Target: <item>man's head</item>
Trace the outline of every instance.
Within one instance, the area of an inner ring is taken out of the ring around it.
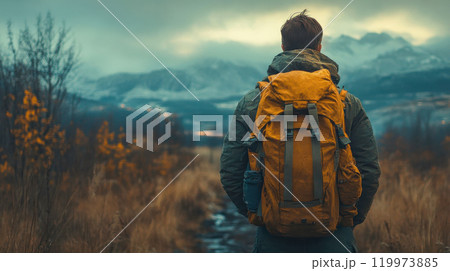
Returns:
[[[282,50],[289,50],[309,48],[320,51],[322,46],[321,47],[322,35],[322,28],[320,24],[314,18],[310,17],[306,14],[307,10],[306,9],[299,13],[294,13],[283,25],[281,29],[282,41]]]

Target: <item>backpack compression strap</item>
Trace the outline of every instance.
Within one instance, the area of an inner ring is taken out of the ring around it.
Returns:
[[[293,155],[294,146],[293,145],[293,132],[294,128],[292,122],[287,122],[287,128],[285,150],[284,173],[284,185],[285,187],[283,196],[284,200],[280,204],[281,207],[295,207],[314,206],[322,203],[323,199],[323,185],[322,164],[320,138],[320,132],[312,130],[313,139],[311,137],[312,147],[313,171],[314,202],[303,202],[299,206],[299,202],[293,201],[292,191],[293,185],[292,185]],[[316,104],[308,103],[308,114],[313,116],[313,117],[318,126],[319,124],[318,114]],[[293,115],[293,104],[286,104],[284,112],[285,115]]]
[[[323,186],[322,163],[321,153],[320,136],[320,131],[316,131],[312,130],[313,138],[311,138],[312,149],[313,171],[314,193],[314,199],[319,199],[321,204],[323,200]],[[308,103],[307,107],[308,109],[308,114],[313,116],[317,125],[319,125],[319,121],[317,109],[316,104]]]
[[[293,148],[294,150],[293,141],[293,122],[287,122],[287,130],[286,135],[285,152],[284,175],[284,187],[285,185],[284,194],[284,201],[293,201],[292,190],[293,185],[292,182],[293,158]],[[293,104],[285,104],[284,115],[293,115]]]

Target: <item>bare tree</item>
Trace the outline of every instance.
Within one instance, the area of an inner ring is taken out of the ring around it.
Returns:
[[[62,25],[57,31],[52,17],[49,12],[43,20],[39,15],[36,21],[36,27],[34,33],[27,25],[20,33],[18,43],[19,51],[24,54],[24,62],[31,68],[32,74],[32,87],[39,99],[45,102],[45,107],[48,109],[47,116],[56,120],[59,115],[59,111],[67,93],[66,82],[70,73],[74,68],[76,64],[76,56],[74,43],[69,43],[69,29]]]
[[[12,220],[13,228],[18,227],[15,231],[9,233],[5,247],[5,251],[49,251],[55,239],[66,222],[67,213],[64,208],[70,203],[71,197],[56,195],[57,188],[63,177],[61,168],[64,140],[64,131],[60,130],[60,122],[63,116],[73,114],[77,99],[67,99],[67,86],[68,80],[77,63],[77,55],[74,44],[70,39],[70,31],[64,24],[57,29],[53,18],[49,12],[44,18],[38,16],[35,24],[31,29],[27,24],[15,37],[10,22],[7,26],[8,32],[8,43],[5,51],[0,51],[0,163],[11,167],[13,174],[10,179],[2,178],[0,182],[8,182],[15,187],[7,206],[1,207],[14,209]],[[62,111],[63,105],[67,108],[67,113]],[[29,137],[36,141],[31,143]],[[59,140],[55,144],[55,137]]]

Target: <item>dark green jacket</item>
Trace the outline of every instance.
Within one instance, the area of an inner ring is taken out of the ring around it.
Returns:
[[[346,131],[351,140],[351,148],[359,170],[362,176],[362,186],[363,192],[357,204],[358,214],[354,219],[354,225],[359,224],[363,222],[368,213],[379,184],[378,181],[380,173],[377,148],[371,124],[365,112],[359,99],[348,93],[346,100],[346,110],[345,115],[346,127]],[[259,88],[256,88],[250,91],[240,100],[234,113],[236,116],[236,141],[231,141],[225,136],[221,158],[221,167],[220,172],[222,185],[230,198],[238,209],[239,213],[246,215],[247,209],[243,199],[243,177],[248,163],[247,148],[243,145],[241,140],[250,129],[241,116],[244,115],[249,115],[254,121],[260,99],[259,94]],[[268,68],[268,75],[276,74],[280,72],[288,72],[294,70],[301,70],[311,72],[325,68],[329,70],[333,81],[337,85],[340,78],[338,74],[338,65],[332,60],[326,56],[315,50],[310,49],[306,49],[297,57],[299,50],[287,51],[278,54]]]

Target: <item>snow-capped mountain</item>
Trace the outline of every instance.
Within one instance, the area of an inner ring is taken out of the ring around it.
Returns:
[[[80,89],[81,95],[84,95],[92,99],[105,101],[119,105],[124,104],[127,106],[136,106],[144,100],[151,101],[157,101],[162,103],[177,100],[196,100],[166,69],[160,69],[146,73],[134,74],[124,73],[114,74],[94,80],[90,79],[81,84]],[[247,65],[242,65],[215,59],[207,59],[192,65],[188,68],[184,69],[171,69],[174,75],[196,96],[201,100],[226,100],[231,99],[235,100],[237,96],[241,96],[244,88],[249,89],[254,87],[255,83],[263,77],[263,73],[251,66]]]
[[[362,65],[371,61],[382,55],[399,49],[405,47],[412,46],[409,42],[400,37],[394,38],[385,33],[378,34],[376,33],[368,33],[361,38],[359,40],[349,36],[343,35],[337,38],[329,40],[330,41],[325,40],[323,46],[323,52],[337,62],[340,66],[340,70],[346,72],[352,71],[358,69]]]
[[[395,38],[385,33],[378,34],[374,33],[368,33],[360,39],[355,39],[348,36],[341,36],[331,41],[324,45],[324,53],[337,62],[340,66],[340,71],[343,81],[350,78],[354,78],[372,76],[384,76],[384,75],[405,73],[450,67],[450,63],[449,59],[442,57],[435,49],[424,47],[414,46],[404,39],[400,37]]]
[[[368,33],[359,40],[345,35],[325,42],[323,52],[334,60],[340,65],[341,85],[360,98],[369,113],[374,112],[384,112],[382,108],[394,108],[398,104],[414,105],[414,100],[450,94],[450,60],[442,56],[445,51],[441,41],[433,46],[414,46],[401,37],[392,37],[385,33]],[[192,114],[231,114],[240,98],[266,75],[262,71],[267,67],[258,67],[245,63],[233,63],[228,61],[215,59],[205,59],[182,68],[170,69],[186,87],[199,98],[199,103],[164,68],[140,74],[120,73],[98,78],[85,79],[78,82],[77,91],[82,97],[102,103],[113,105],[131,110],[145,104],[155,105],[189,119]]]

